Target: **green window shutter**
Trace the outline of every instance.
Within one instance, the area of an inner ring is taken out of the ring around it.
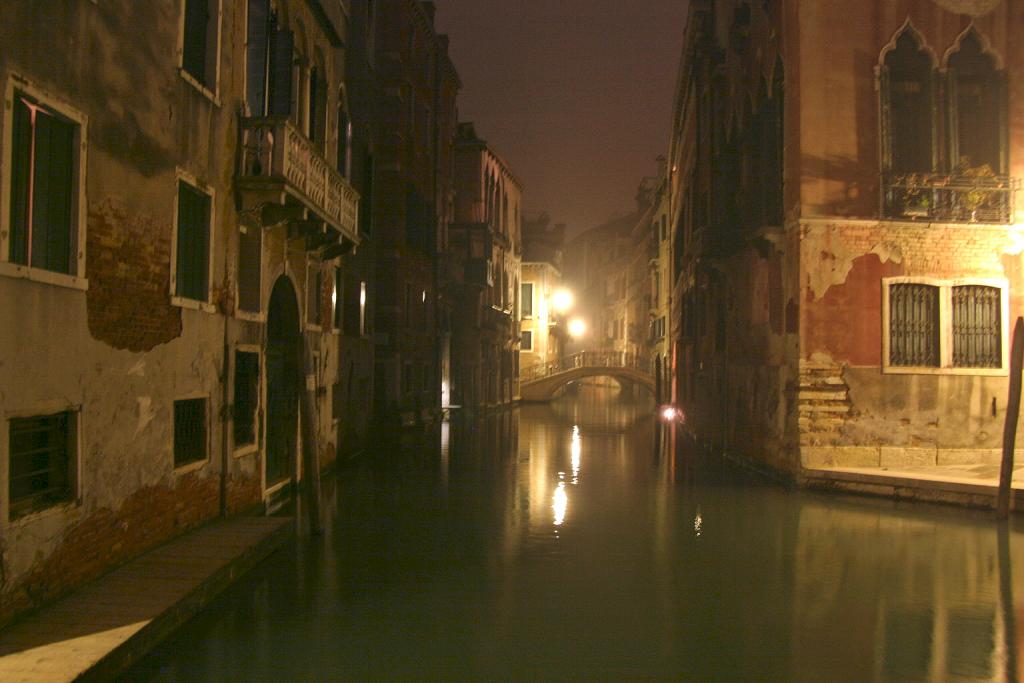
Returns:
[[[42,110],[38,110],[35,119],[35,148],[33,181],[32,266],[61,273],[74,273],[72,254],[72,228],[71,224],[74,146],[74,126]]]
[[[272,33],[269,94],[269,114],[276,116],[288,116],[291,112],[291,84],[293,64],[293,46],[294,40],[292,32],[280,30]]]
[[[207,54],[208,0],[185,0],[185,15],[182,64],[183,69],[201,83],[207,85],[206,70]]]
[[[266,97],[266,74],[268,54],[268,31],[270,24],[270,10],[268,0],[248,0],[247,58],[246,63],[247,72],[246,81],[248,107],[251,115],[257,117],[265,115]]]
[[[31,156],[32,134],[31,113],[28,107],[19,95],[15,94],[13,117],[12,146],[10,236],[10,250],[7,257],[10,262],[28,265],[28,241],[29,181],[31,170]]]
[[[238,296],[239,300],[239,308],[244,311],[256,313],[260,312],[261,274],[261,246],[262,234],[260,228],[249,226],[239,234]]]
[[[207,301],[208,297],[209,279],[210,197],[179,180],[178,231],[176,281],[176,292],[178,296],[199,301]]]

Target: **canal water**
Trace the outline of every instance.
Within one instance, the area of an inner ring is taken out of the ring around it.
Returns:
[[[651,400],[596,386],[585,386],[549,405],[530,405],[479,421],[446,423],[432,434],[383,448],[325,482],[325,534],[317,539],[300,532],[295,541],[252,571],[123,678],[130,681],[554,680],[819,681],[1012,681],[1024,639],[1024,538],[1017,522],[1001,530],[989,513],[791,491],[755,478],[717,459],[660,447]]]

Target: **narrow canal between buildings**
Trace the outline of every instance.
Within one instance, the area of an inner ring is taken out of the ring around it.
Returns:
[[[317,539],[300,532],[295,541],[256,568],[123,678],[132,681],[513,680],[886,681],[1004,680],[1022,665],[1017,653],[1024,642],[1024,531],[1017,520],[1001,535],[991,513],[790,491],[745,475],[715,459],[657,449],[653,402],[604,387],[585,386],[549,405],[531,405],[471,424],[447,423],[431,435],[367,457],[325,480],[325,534]]]

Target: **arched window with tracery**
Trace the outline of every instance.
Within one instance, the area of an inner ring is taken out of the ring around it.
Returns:
[[[947,102],[950,131],[948,145],[951,170],[1004,174],[1008,171],[1007,157],[1006,86],[1005,71],[998,70],[995,58],[984,51],[979,35],[972,29],[962,38],[958,50],[949,57],[947,73]]]
[[[924,47],[916,31],[908,25],[897,37],[894,48],[886,54],[881,70],[881,87],[883,150],[883,171],[892,176],[930,172],[935,169],[937,160],[935,140],[936,128],[935,96],[935,69],[931,56]]]

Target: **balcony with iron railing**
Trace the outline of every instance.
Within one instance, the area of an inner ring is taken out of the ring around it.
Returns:
[[[1005,224],[1013,223],[1015,193],[1021,186],[1018,178],[971,170],[962,172],[937,173],[883,174],[882,179],[884,217],[898,219],[939,222],[966,223]]]
[[[358,212],[359,196],[349,183],[327,160],[322,152],[286,117],[258,117],[241,119],[241,147],[240,164],[236,185],[243,199],[243,205],[254,206],[268,203],[299,204],[306,210],[303,219],[324,222],[328,227],[353,243],[358,242]]]

